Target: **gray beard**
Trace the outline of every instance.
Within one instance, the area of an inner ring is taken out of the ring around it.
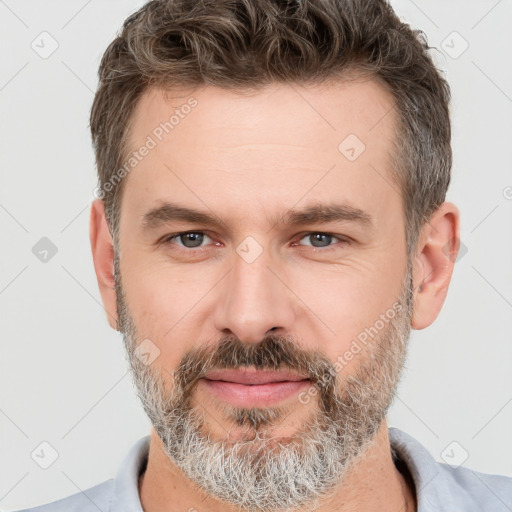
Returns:
[[[335,366],[320,353],[301,350],[296,342],[280,336],[269,336],[256,345],[248,345],[233,337],[224,338],[212,348],[193,349],[187,353],[171,376],[171,390],[167,392],[162,372],[144,363],[134,354],[140,339],[127,307],[120,280],[119,263],[115,258],[119,327],[123,335],[135,386],[143,407],[162,443],[166,455],[185,475],[208,495],[245,510],[266,512],[275,511],[291,512],[306,507],[311,510],[340,486],[349,471],[361,458],[374,439],[395,394],[406,356],[412,310],[412,277],[410,265],[398,302],[402,307],[396,314],[357,356],[361,358],[356,372],[346,377],[336,371]],[[294,435],[288,438],[272,436],[272,428],[281,425],[288,415],[298,408],[296,403],[289,407],[253,408],[224,407],[225,414],[236,426],[246,426],[248,434],[237,440],[212,440],[205,426],[204,414],[190,403],[198,381],[210,369],[239,368],[252,365],[259,369],[290,369],[309,375],[316,392],[318,406]]]

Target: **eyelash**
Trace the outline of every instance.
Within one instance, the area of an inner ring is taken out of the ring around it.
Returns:
[[[305,245],[314,251],[312,252],[327,252],[330,250],[336,249],[340,244],[343,245],[350,244],[351,240],[347,237],[338,236],[331,233],[314,231],[305,233],[297,240],[299,241],[308,236],[313,235],[322,235],[331,237],[340,241],[338,244],[334,244],[323,248]],[[177,244],[173,244],[171,240],[177,239],[181,236],[189,234],[202,234],[212,238],[204,231],[186,231],[172,234],[165,236],[161,241],[162,244],[167,245],[175,245],[185,252],[201,252],[207,249],[207,247],[188,248]]]

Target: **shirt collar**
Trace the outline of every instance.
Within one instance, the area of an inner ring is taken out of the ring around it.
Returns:
[[[422,444],[409,434],[397,428],[389,427],[388,432],[391,446],[395,457],[399,458],[406,466],[414,481],[417,504],[417,512],[434,512],[451,511],[457,509],[453,496],[453,491],[450,487],[442,466],[432,456]]]
[[[115,479],[111,504],[110,508],[110,512],[143,512],[138,491],[138,482],[140,474],[144,471],[147,464],[150,440],[149,435],[138,440],[136,444],[131,449],[120,466]]]

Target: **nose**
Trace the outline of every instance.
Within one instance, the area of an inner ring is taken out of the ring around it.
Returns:
[[[293,300],[294,294],[287,288],[284,273],[276,262],[272,262],[269,255],[264,251],[255,261],[250,262],[246,261],[235,252],[233,256],[233,268],[219,284],[217,305],[215,311],[215,327],[224,334],[237,336],[243,343],[259,343],[269,331],[283,330],[283,334],[291,330],[295,322],[295,316]]]

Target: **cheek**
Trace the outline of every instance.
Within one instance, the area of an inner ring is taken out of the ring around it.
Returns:
[[[319,266],[313,270],[303,272],[291,282],[290,287],[299,298],[301,311],[298,317],[298,325],[291,328],[307,342],[311,340],[307,345],[320,351],[333,362],[348,349],[356,337],[375,324],[378,319],[392,308],[399,296],[402,276],[401,262],[388,260],[384,256],[378,264],[358,262],[340,267],[323,268]]]
[[[135,263],[134,258],[129,261],[128,257],[122,270],[123,284],[126,300],[140,339],[149,339],[157,346],[160,352],[159,359],[154,363],[170,371],[175,369],[194,338],[194,333],[188,331],[194,316],[194,310],[193,305],[197,303],[201,293],[196,284],[192,283],[173,269],[139,263]]]

